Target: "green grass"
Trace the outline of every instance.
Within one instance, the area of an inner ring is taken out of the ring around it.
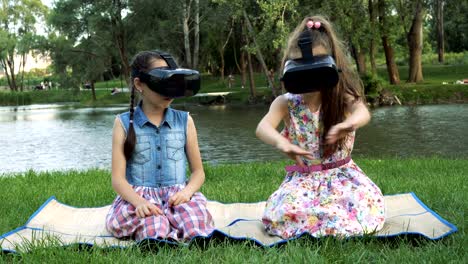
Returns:
[[[402,102],[402,104],[409,105],[431,104],[450,103],[468,103],[468,85],[442,85],[444,86],[428,84],[430,85],[402,84],[404,85],[392,86],[387,86],[387,89],[391,90]]]
[[[451,84],[458,80],[468,79],[468,64],[462,64],[458,65],[423,65],[423,76],[424,80],[420,85],[427,85],[429,84],[442,86],[442,82],[447,82]],[[405,83],[408,77],[408,66],[398,66],[400,77],[401,82]],[[388,76],[387,71],[385,67],[380,67],[377,72],[380,78],[388,82]]]
[[[37,91],[11,92],[0,92],[0,105],[4,106],[7,105],[18,105],[41,104],[45,104],[67,102],[79,102],[81,97],[80,92],[75,90],[48,90],[46,91],[42,90]]]
[[[85,90],[80,92],[81,95],[80,100],[80,104],[83,106],[97,107],[113,105],[118,104],[128,104],[130,100],[130,93],[125,92],[121,92],[114,95],[111,94],[110,90],[96,90],[96,99],[97,100],[93,101],[92,96],[92,92],[89,90]]]
[[[423,71],[424,81],[419,83],[407,83],[408,70],[408,66],[399,66],[400,80],[402,81],[397,85],[389,85],[386,68],[378,68],[378,76],[365,76],[362,80],[370,86],[367,96],[369,102],[374,102],[379,95],[379,91],[382,89],[390,90],[393,94],[397,95],[402,104],[407,105],[458,103],[468,103],[468,85],[454,84],[458,80],[468,79],[468,65],[423,65]]]
[[[150,250],[136,247],[125,249],[110,249],[93,248],[86,250],[80,249],[76,246],[64,247],[33,247],[31,252],[17,255],[3,255],[0,261],[35,263],[48,262],[97,263],[161,262],[220,263],[271,262],[276,263],[293,262],[324,263],[353,263],[360,262],[399,263],[467,263],[466,248],[468,241],[466,236],[467,224],[465,213],[467,208],[468,192],[466,182],[468,175],[468,160],[454,160],[434,158],[422,159],[389,159],[380,160],[374,159],[357,159],[356,161],[372,180],[387,194],[414,192],[423,202],[440,215],[457,226],[459,231],[439,241],[434,241],[404,237],[388,240],[366,238],[343,241],[328,238],[317,241],[303,238],[289,243],[283,247],[268,249],[254,247],[246,243],[233,242],[211,243],[203,249],[196,246],[171,248],[167,247]],[[4,233],[24,224],[32,213],[50,196],[55,195],[59,201],[73,206],[82,207],[104,206],[111,203],[115,195],[110,185],[110,172],[100,170],[89,170],[81,172],[75,171],[40,173],[31,172],[0,178],[0,191],[3,201],[0,205],[0,233]],[[201,191],[210,199],[225,202],[254,202],[266,199],[279,185],[284,175],[283,167],[286,162],[262,163],[229,164],[214,166],[205,166],[206,181]]]

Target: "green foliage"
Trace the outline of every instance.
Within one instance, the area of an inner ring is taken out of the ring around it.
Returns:
[[[364,93],[367,95],[374,95],[378,93],[382,88],[384,81],[376,75],[371,74],[367,74],[363,76],[360,76],[364,86]]]
[[[403,104],[430,104],[449,103],[453,102],[464,103],[468,102],[468,86],[459,84],[435,85],[429,84],[423,85],[404,84],[400,85],[387,86],[386,88],[392,91],[397,96]]]
[[[114,3],[120,1],[96,1],[86,2],[75,0],[57,1],[54,8],[48,18],[48,22],[51,27],[56,30],[49,35],[49,41],[45,44],[47,50],[52,58],[54,71],[60,79],[60,83],[65,87],[72,87],[76,88],[84,83],[97,81],[102,79],[103,74],[111,72],[117,66],[120,70],[120,63],[115,63],[118,53],[117,44],[115,43],[116,35],[116,30],[115,21],[112,20],[114,12],[116,12]]]
[[[290,0],[262,0],[257,2],[261,12],[259,18],[256,22],[256,28],[261,29],[258,34],[258,43],[260,48],[269,59],[267,63],[270,67],[275,69],[279,68],[282,54],[281,50],[286,46],[289,35],[296,26],[302,21],[302,17],[299,17],[297,12],[299,1],[297,0],[292,1]]]
[[[465,33],[468,32],[468,1],[444,1],[444,26],[445,48],[446,52],[462,52],[468,50],[468,35]],[[435,24],[431,19],[430,27],[431,31],[430,38],[433,44],[434,50],[436,46],[436,29]]]
[[[36,90],[38,91],[16,92],[0,92],[0,105],[5,106],[11,105],[12,106],[22,105],[37,104],[62,103],[60,102],[76,102],[80,101],[80,93],[75,90]]]
[[[445,82],[452,84],[458,80],[462,80],[468,78],[467,74],[468,70],[468,64],[462,64],[460,65],[424,65],[423,70],[424,76],[427,76],[422,84],[419,85],[430,84],[440,87]],[[398,68],[399,70],[400,77],[403,81],[407,78],[408,70],[408,66],[402,66]],[[388,77],[386,73],[386,68],[378,68],[378,75],[382,77],[388,84]]]
[[[370,38],[374,35],[368,34],[370,27],[367,8],[366,1],[342,0],[344,1],[325,1],[322,6],[321,11],[330,16],[336,27],[336,30],[340,33],[339,38],[346,41],[349,41],[348,46],[354,45],[357,48],[368,48]]]
[[[0,29],[0,66],[10,77],[10,89],[16,90],[23,85],[20,77],[14,75],[22,75],[17,73],[14,65],[22,65],[21,61],[29,52],[35,48],[37,40],[35,24],[39,19],[43,18],[47,11],[47,9],[40,0],[11,0],[0,2],[0,23],[2,26]],[[19,70],[23,73],[23,68]]]
[[[449,52],[444,54],[444,65],[458,65],[456,66],[468,65],[468,51],[464,51],[464,52],[455,53],[453,52]],[[424,66],[429,65],[435,65],[439,64],[438,59],[438,53],[434,53],[430,52],[432,53],[426,53],[422,55],[422,62]]]
[[[82,91],[80,98],[80,104],[83,106],[89,106],[98,107],[119,104],[128,104],[130,100],[130,94],[126,92],[122,92],[112,95],[110,90],[96,90],[96,101],[93,100],[92,96],[91,91],[87,91]]]
[[[159,0],[119,1],[97,1],[57,0],[47,18],[50,35],[46,38],[33,38],[30,30],[17,39],[7,31],[0,29],[0,53],[15,48],[24,51],[32,48],[50,56],[52,60],[54,74],[63,88],[77,88],[84,82],[92,80],[98,81],[118,78],[121,74],[121,66],[122,62],[116,42],[117,38],[124,38],[125,50],[130,56],[141,50],[160,49],[171,52],[182,66],[186,61],[183,42],[182,15],[184,0],[167,1]],[[226,74],[238,74],[241,70],[241,55],[244,50],[257,52],[252,43],[247,43],[246,34],[243,30],[244,20],[243,14],[245,10],[254,27],[254,34],[268,68],[279,69],[281,56],[289,34],[306,15],[319,14],[328,16],[333,23],[340,37],[348,46],[361,51],[368,57],[371,39],[377,46],[377,61],[379,65],[386,65],[380,38],[384,30],[394,50],[397,64],[401,66],[408,65],[407,33],[412,17],[413,1],[385,1],[386,25],[381,29],[377,20],[371,25],[369,11],[369,1],[333,1],[303,0],[285,1],[261,0],[257,1],[237,0],[209,0],[200,2],[200,45],[199,70],[218,76],[222,70]],[[446,64],[466,64],[466,38],[463,34],[468,24],[464,15],[468,6],[465,2],[445,1],[445,18],[446,49],[460,52],[456,55],[446,54]],[[434,63],[434,18],[430,16],[434,1],[423,1],[426,12],[423,31],[423,63],[430,64]],[[252,55],[254,71],[261,72],[259,61]],[[122,23],[117,25],[113,19],[116,13],[123,14]],[[116,3],[121,4],[122,9],[118,12]],[[374,10],[378,0],[372,0]],[[190,31],[190,38],[194,38],[194,32]],[[194,21],[190,20],[192,28]]]

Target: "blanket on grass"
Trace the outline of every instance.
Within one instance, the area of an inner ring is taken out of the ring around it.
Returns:
[[[116,239],[108,233],[105,227],[105,218],[110,206],[91,208],[78,208],[63,204],[51,196],[29,219],[25,225],[0,236],[0,246],[3,252],[21,252],[28,251],[29,246],[44,241],[55,241],[54,245],[68,245],[77,244],[94,245],[102,247],[124,247],[135,245],[136,241]],[[400,235],[418,235],[434,241],[457,231],[455,226],[442,218],[420,201],[414,193],[405,193],[407,194],[385,195],[386,213],[386,221],[383,229],[373,235],[380,237],[392,237]],[[219,236],[236,240],[248,240],[258,245],[270,247],[284,243],[288,241],[276,236],[272,236],[265,232],[261,220],[265,202],[251,203],[235,203],[225,204],[215,201],[209,201],[207,206],[213,216],[216,229],[210,236],[202,239],[208,239]],[[176,243],[159,239],[158,243]],[[186,245],[193,241],[187,241]]]

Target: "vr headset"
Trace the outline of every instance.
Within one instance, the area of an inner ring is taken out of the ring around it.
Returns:
[[[186,97],[195,95],[200,89],[200,75],[197,70],[179,68],[173,58],[169,53],[158,51],[153,51],[166,61],[168,67],[165,67],[152,69],[148,72],[136,71],[132,72],[133,77],[139,77],[142,82],[146,83],[151,90],[163,96],[174,98]]]
[[[287,91],[294,94],[299,94],[317,91],[324,89],[330,89],[337,85],[339,78],[338,69],[332,56],[326,55],[314,56],[312,50],[312,43],[313,41],[309,29],[302,32],[299,38],[298,44],[301,50],[302,58],[298,59],[287,60],[284,67],[282,80]]]

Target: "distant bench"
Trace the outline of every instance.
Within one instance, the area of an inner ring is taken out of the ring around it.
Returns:
[[[226,101],[226,96],[233,93],[237,93],[235,92],[213,92],[209,93],[199,93],[193,96],[194,97],[198,97],[201,98],[197,101],[202,104],[224,104]]]

